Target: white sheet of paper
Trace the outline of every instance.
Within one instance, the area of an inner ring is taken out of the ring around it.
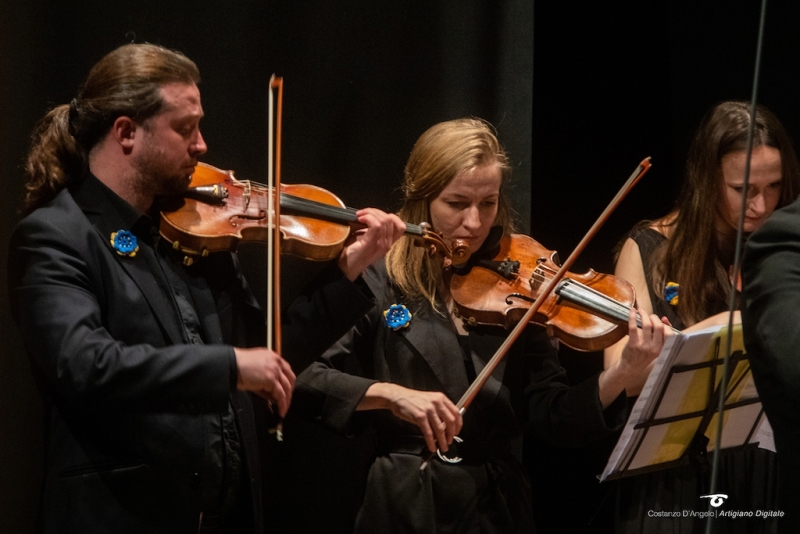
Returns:
[[[600,478],[601,481],[623,469],[634,469],[658,464],[679,458],[687,446],[679,437],[696,428],[700,418],[653,426],[649,430],[633,428],[638,424],[652,418],[657,403],[669,379],[668,387],[658,406],[658,418],[687,414],[696,409],[703,409],[708,400],[707,382],[709,375],[707,370],[703,374],[693,371],[674,373],[670,379],[670,369],[676,365],[690,365],[710,360],[713,354],[712,348],[716,338],[720,338],[721,351],[725,350],[727,331],[725,327],[716,326],[686,334],[679,334],[669,337],[657,359],[642,391],[633,408],[619,440]],[[774,444],[769,423],[761,412],[761,403],[754,403],[726,411],[722,435],[722,448],[743,445],[754,426],[758,424],[758,429],[749,441],[774,452]],[[738,400],[757,398],[757,393],[749,369],[741,389],[733,399],[729,398],[728,403]],[[732,351],[742,349],[741,327],[737,325],[734,329]],[[715,443],[710,443],[709,450],[713,450]],[[711,425],[717,425],[715,416]]]

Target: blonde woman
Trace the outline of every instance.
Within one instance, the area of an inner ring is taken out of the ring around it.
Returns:
[[[366,493],[355,523],[355,532],[533,532],[530,484],[517,457],[523,426],[531,422],[537,435],[559,444],[582,445],[613,430],[624,420],[623,384],[645,368],[650,359],[627,356],[600,375],[570,389],[557,357],[557,346],[541,327],[529,326],[462,417],[455,404],[507,336],[505,328],[468,325],[453,313],[453,302],[448,290],[449,266],[403,238],[394,245],[387,257],[364,272],[364,279],[375,297],[374,309],[298,379],[295,401],[333,430],[352,434],[368,428],[375,432],[375,456],[368,474]],[[403,187],[405,202],[399,214],[402,220],[416,223],[426,220],[448,241],[464,239],[477,256],[492,249],[501,235],[512,230],[511,211],[504,195],[509,173],[508,160],[489,124],[474,118],[437,123],[419,138],[408,160]],[[645,316],[645,330],[633,332],[646,343],[660,343],[664,332]],[[463,459],[454,465],[434,456],[429,466],[421,471],[422,462],[438,448]],[[464,440],[453,447],[456,434]]]

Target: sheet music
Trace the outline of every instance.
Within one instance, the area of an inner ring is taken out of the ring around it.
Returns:
[[[694,332],[678,334],[668,338],[633,408],[620,438],[600,478],[601,482],[613,474],[681,459],[699,428],[710,399],[712,377],[715,389],[719,387],[723,365],[712,365],[716,350],[724,354],[727,341],[727,327],[714,326]],[[732,364],[731,377],[726,394],[726,410],[723,417],[722,448],[758,442],[759,446],[773,450],[770,427],[761,407],[747,359]],[[744,350],[740,325],[735,325],[732,340],[731,353]],[[709,439],[709,450],[713,450],[716,441],[717,417],[715,413],[705,433]],[[652,426],[636,429],[636,425],[650,420]]]
[[[776,450],[774,440],[773,431],[766,415],[763,415],[763,419],[759,425],[759,429],[754,439],[759,443],[759,447],[775,452]]]

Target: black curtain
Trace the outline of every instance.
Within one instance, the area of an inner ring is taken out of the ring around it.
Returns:
[[[679,190],[686,149],[702,114],[718,100],[750,97],[760,3],[754,0],[630,2],[480,1],[254,1],[185,3],[145,0],[131,4],[98,1],[2,0],[0,4],[0,161],[3,187],[0,235],[0,427],[0,509],[4,532],[33,531],[42,456],[42,412],[30,369],[8,312],[6,286],[6,247],[22,193],[21,164],[34,123],[49,107],[70,101],[89,69],[103,54],[126,42],[153,42],[181,50],[197,62],[203,77],[201,88],[206,115],[202,127],[210,148],[204,161],[259,180],[266,163],[266,92],[271,73],[285,77],[284,181],[317,184],[338,194],[349,205],[397,209],[403,165],[414,141],[430,124],[472,114],[495,124],[516,168],[513,197],[524,231],[565,258],[643,156],[653,156],[653,169],[603,228],[572,270],[613,272],[612,248],[636,221],[665,215]],[[532,474],[539,532],[604,532],[610,528],[614,486],[595,482],[614,440],[584,450],[565,451],[528,440],[525,460]],[[800,110],[796,104],[800,36],[794,27],[799,15],[792,2],[772,2],[768,10],[760,99],[780,117],[795,140],[800,139]],[[328,525],[330,531],[346,531],[351,515],[337,513],[337,505],[350,503],[359,490],[350,483],[340,495],[327,495],[313,488],[274,526]],[[360,468],[360,447],[332,440],[323,455],[304,464],[330,482]],[[600,354],[561,353],[573,381],[581,380],[602,367]],[[260,294],[263,261],[256,247],[245,247],[249,278]],[[343,461],[323,472],[333,455]],[[295,436],[314,431],[299,427]]]

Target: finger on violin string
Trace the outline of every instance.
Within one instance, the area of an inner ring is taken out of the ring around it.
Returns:
[[[369,228],[373,228],[378,233],[383,246],[388,247],[403,235],[407,229],[406,225],[397,215],[374,208],[364,208],[357,211],[356,214],[360,223],[364,224]]]
[[[639,335],[639,329],[644,327],[644,322],[639,319],[640,314],[638,312],[636,308],[632,306],[629,310],[628,323],[628,332],[630,337],[635,337]]]
[[[655,315],[649,314],[644,310],[640,308],[637,308],[637,312],[639,319],[641,323],[641,329],[646,332],[651,334],[656,328],[660,321]]]

